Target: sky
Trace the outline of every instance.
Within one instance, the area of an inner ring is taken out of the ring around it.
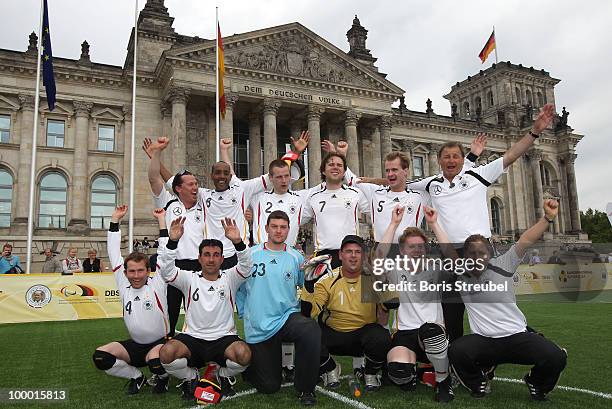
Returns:
[[[226,36],[293,22],[299,22],[344,51],[349,51],[346,34],[356,13],[368,33],[367,46],[378,60],[376,64],[388,79],[406,91],[406,103],[409,109],[424,111],[427,98],[431,98],[435,113],[450,115],[450,105],[443,97],[452,85],[489,66],[494,60],[493,54],[485,64],[481,64],[478,54],[495,26],[499,60],[545,70],[562,81],[555,88],[557,111],[565,106],[570,113],[568,122],[575,132],[586,136],[577,146],[576,170],[580,209],[594,208],[604,210],[607,202],[612,202],[612,169],[606,143],[609,98],[612,94],[612,76],[608,73],[612,60],[612,26],[608,23],[612,12],[612,2],[605,0],[572,1],[566,0],[487,0],[407,0],[401,1],[333,0],[232,0],[220,1],[188,0],[166,0],[165,4],[174,20],[176,33],[214,39],[215,6],[218,5],[222,32]],[[92,62],[123,65],[130,33],[134,23],[135,0],[48,0],[51,32],[54,56],[79,59],[82,40],[88,40]],[[29,34],[38,28],[40,0],[0,0],[0,48],[25,51]],[[139,0],[140,10],[147,0]]]

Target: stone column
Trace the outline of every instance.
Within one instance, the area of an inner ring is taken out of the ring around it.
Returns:
[[[276,120],[278,111],[281,105],[280,101],[270,98],[265,98],[263,104],[264,128],[264,167],[268,165],[274,159],[278,158],[277,145]]]
[[[384,116],[380,118],[380,125],[381,147],[381,166],[384,171],[384,159],[388,153],[392,151],[391,133],[392,125],[392,116]]]
[[[435,175],[440,173],[440,167],[438,161],[438,152],[442,145],[440,144],[432,143],[429,145],[429,149],[428,159],[429,165],[428,167],[429,175]]]
[[[308,169],[309,187],[315,186],[321,182],[321,178],[319,170],[322,158],[320,128],[320,116],[324,113],[325,109],[322,107],[314,105],[309,105],[307,114],[308,124],[308,130],[310,134],[310,137],[308,153]]]
[[[76,234],[85,233],[88,229],[88,222],[86,218],[87,211],[86,206],[88,202],[88,184],[88,135],[89,117],[94,104],[81,101],[73,101],[74,110],[76,119],[75,124],[74,160],[73,173],[73,180],[71,192],[72,206],[71,217],[68,226],[68,231]]]
[[[347,155],[347,164],[354,172],[359,173],[359,150],[357,134],[357,124],[360,114],[353,110],[348,110],[345,114],[345,137],[349,147]]]
[[[189,89],[177,87],[172,87],[169,91],[167,99],[171,103],[172,109],[172,116],[171,135],[170,139],[173,146],[173,153],[175,170],[186,167],[187,161],[187,152],[186,121],[186,107],[190,91]]]
[[[259,113],[254,112],[249,114],[249,178],[253,178],[257,176],[261,175],[261,135],[260,130],[261,126],[261,122]]]
[[[382,158],[381,151],[381,135],[379,126],[373,126],[371,135],[372,143],[372,177],[383,177],[383,170],[381,158]]]
[[[579,207],[577,189],[575,171],[574,165],[577,155],[570,152],[564,156],[567,178],[568,188],[567,186],[570,209],[570,215],[572,230],[574,234],[581,232],[581,224],[579,214]]]
[[[542,207],[543,201],[543,187],[541,177],[540,167],[540,163],[542,156],[541,150],[535,149],[531,149],[529,152],[529,157],[532,176],[535,183],[534,191],[534,195],[536,215],[536,221],[543,216],[543,211]]]
[[[414,148],[414,141],[409,140],[407,139],[403,139],[405,140],[401,141],[401,145],[402,149],[408,158],[410,162],[410,166],[408,169],[408,180],[410,180],[414,179],[414,161],[412,158],[412,151]],[[425,164],[422,165],[425,166]]]
[[[18,96],[21,107],[21,130],[18,173],[15,179],[15,185],[17,189],[17,200],[15,208],[15,223],[27,225],[29,196],[29,182],[31,170],[32,140],[32,135],[34,123],[34,105],[35,103],[33,95],[22,94]],[[36,140],[39,140],[37,135]]]
[[[226,109],[225,116],[220,122],[220,138],[230,138],[233,142],[233,110],[235,105],[238,100],[238,95],[231,93],[226,93]],[[234,156],[233,150],[229,152],[231,161],[233,162]]]

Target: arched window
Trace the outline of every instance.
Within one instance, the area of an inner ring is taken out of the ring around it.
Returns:
[[[11,220],[12,197],[13,185],[13,177],[7,170],[0,168],[0,227],[9,227]]]
[[[493,94],[492,91],[488,91],[487,94],[487,99],[489,107],[493,106],[494,104]]]
[[[492,227],[492,232],[495,234],[500,235],[502,230],[501,225],[501,213],[499,204],[496,199],[492,198],[490,202],[491,211]]]
[[[470,117],[470,107],[469,102],[465,101],[463,105],[463,113],[464,117]]]
[[[100,175],[95,178],[92,184],[91,196],[90,227],[93,229],[108,229],[109,227],[111,216],[117,203],[117,187],[113,178],[108,175]]]
[[[481,108],[482,110],[482,104],[481,99],[479,96],[475,98],[475,105],[477,108]]]
[[[541,107],[545,104],[544,99],[542,92],[538,92],[537,94],[538,102],[538,106]]]
[[[522,105],[522,99],[520,89],[517,87],[515,87],[515,91],[517,103],[520,105]]]
[[[67,194],[67,183],[65,178],[60,172],[49,172],[41,180],[39,188],[39,197],[40,207],[39,212],[38,227],[43,228],[66,228]]]
[[[549,187],[553,185],[553,181],[550,169],[544,163],[540,163],[541,181],[543,186]]]
[[[526,93],[526,103],[532,106],[533,106],[533,102],[532,95],[530,90],[527,90]]]

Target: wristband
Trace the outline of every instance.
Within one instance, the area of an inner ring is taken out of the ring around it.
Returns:
[[[531,131],[529,131],[529,134],[536,139],[540,137],[540,135],[535,133]]]
[[[477,155],[470,151],[467,155],[466,158],[468,160],[472,162],[476,162],[477,158],[478,160],[478,155]]]
[[[549,223],[553,223],[554,221],[554,219],[550,219],[545,215],[544,214],[544,219]]]
[[[166,248],[170,250],[175,250],[178,246],[178,241],[175,241],[171,239],[170,238],[166,245]]]
[[[238,243],[233,243],[234,247],[237,251],[244,251],[242,250],[246,249],[246,245],[242,240]]]
[[[119,230],[119,223],[117,223],[111,222],[109,227],[109,231],[112,232],[118,232]]]

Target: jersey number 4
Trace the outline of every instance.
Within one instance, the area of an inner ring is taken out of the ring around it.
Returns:
[[[132,307],[132,301],[128,301],[125,306],[125,311],[130,315],[131,315]]]

